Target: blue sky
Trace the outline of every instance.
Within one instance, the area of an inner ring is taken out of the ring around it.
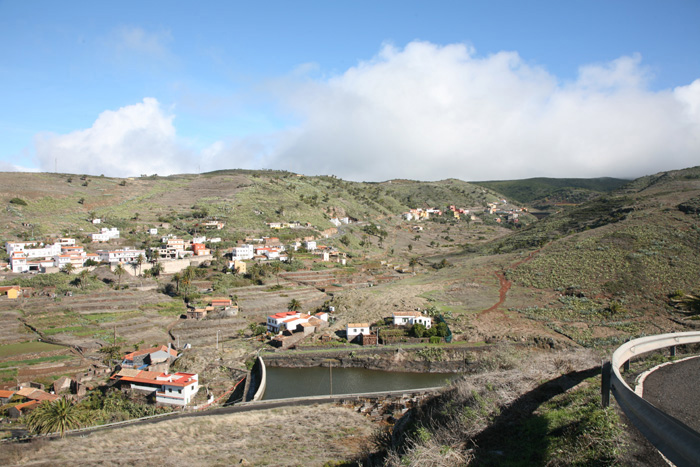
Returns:
[[[193,172],[227,168],[280,168],[308,174],[332,174],[356,180],[463,178],[467,180],[519,178],[534,176],[634,176],[700,164],[700,3],[693,1],[646,1],[320,2],[173,2],[28,2],[0,1],[0,170],[35,170],[120,176]]]

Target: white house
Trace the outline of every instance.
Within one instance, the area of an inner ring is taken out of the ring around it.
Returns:
[[[337,227],[338,227],[343,223],[337,218],[332,218],[331,217],[330,222]]]
[[[198,391],[199,387],[197,374],[180,373],[176,373],[172,375],[167,375],[163,378],[158,378],[158,381],[162,381],[162,390],[156,392],[156,402],[159,403],[184,406],[188,404]]]
[[[166,238],[165,242],[168,248],[178,250],[185,250],[185,243],[184,239],[177,238],[173,237],[174,238]]]
[[[21,252],[28,258],[44,258],[53,256],[61,253],[61,244],[57,242],[53,244],[46,244],[38,242],[6,242],[6,250],[9,256],[10,255],[15,252]]]
[[[177,373],[171,374],[152,372],[133,369],[123,369],[112,378],[118,379],[121,386],[144,392],[155,393],[157,403],[182,406],[186,406],[196,394],[199,388],[198,379],[198,374],[186,373]]]
[[[150,228],[149,230],[149,234],[152,235],[158,235],[158,229],[156,228]]]
[[[407,312],[398,312],[392,314],[393,318],[393,324],[401,326],[411,326],[415,324],[423,324],[428,330],[432,325],[432,320],[430,317],[424,316],[419,312],[405,311]]]
[[[100,261],[112,264],[117,263],[126,263],[135,262],[137,258],[141,255],[145,256],[145,250],[138,250],[127,247],[127,248],[115,250],[98,250],[97,253],[99,255]]]
[[[232,260],[248,260],[253,258],[255,254],[254,250],[254,246],[250,244],[244,244],[237,247],[234,247],[232,251]]]
[[[281,312],[267,317],[267,330],[273,333],[278,333],[287,330],[294,332],[298,326],[309,321],[311,315],[298,312],[289,311],[287,312]]]
[[[13,272],[18,273],[26,272],[31,269],[35,270],[39,270],[43,267],[49,267],[53,266],[53,257],[61,254],[61,244],[57,242],[53,244],[46,244],[38,242],[6,242],[6,250],[10,258],[10,266]]]
[[[12,272],[16,273],[20,273],[28,271],[29,267],[27,263],[27,259],[26,255],[22,252],[13,252],[10,257],[10,264]]]
[[[348,342],[352,342],[356,337],[362,334],[370,334],[370,323],[348,323],[346,326],[346,337]]]
[[[312,251],[316,250],[317,246],[316,241],[306,241],[305,243],[304,241],[304,246],[308,251]]]
[[[110,228],[102,228],[100,233],[95,233],[91,234],[92,242],[107,242],[111,240],[120,238],[120,231],[115,227]]]

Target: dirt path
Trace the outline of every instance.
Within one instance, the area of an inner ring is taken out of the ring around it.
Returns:
[[[541,250],[541,248],[530,253],[527,257],[512,264],[503,270],[495,272],[495,274],[499,281],[500,286],[499,293],[499,301],[489,308],[478,313],[478,316],[481,317],[490,313],[497,311],[501,305],[505,302],[508,292],[512,285],[512,282],[506,279],[505,274],[505,269],[512,269],[516,268],[522,264],[533,259],[535,254]]]

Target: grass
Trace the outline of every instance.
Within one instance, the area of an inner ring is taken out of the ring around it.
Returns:
[[[541,405],[533,415],[522,424],[515,439],[522,459],[541,459],[543,464],[555,462],[561,465],[614,465],[624,452],[620,419],[611,406],[604,409],[600,407],[600,376],[587,379],[575,390],[557,396]],[[527,465],[515,457],[502,465]]]
[[[195,458],[198,465],[237,465],[243,458],[251,465],[265,465],[286,466],[307,465],[318,466],[352,460],[374,430],[372,422],[354,411],[332,405],[310,406],[263,410],[241,414],[214,415],[194,418],[167,420],[154,424],[126,427],[96,432],[85,436],[22,445],[21,451],[13,449],[14,445],[0,450],[0,464],[35,463],[51,462],[61,464],[92,465],[98,463],[150,466],[154,458],[167,458],[169,462],[191,464]],[[299,446],[291,454],[279,446]],[[275,433],[277,442],[269,443],[270,433]],[[129,439],[130,449],[124,449],[124,439]]]
[[[186,310],[183,302],[175,300],[171,300],[173,301],[168,301],[145,305],[141,306],[140,309],[144,311],[155,310],[159,315],[164,316],[178,316],[186,312]]]
[[[75,358],[71,355],[58,355],[56,356],[51,356],[25,360],[13,361],[0,362],[0,369],[15,367],[28,366],[34,365],[42,363],[57,362],[65,360]]]
[[[611,191],[627,184],[629,180],[609,178],[575,179],[532,178],[524,180],[500,181],[473,182],[474,184],[488,188],[523,203],[529,203],[546,198],[558,197],[563,202],[580,202],[579,197],[571,199],[572,195],[583,194],[585,199],[589,199],[594,196]]]
[[[374,455],[383,459],[385,465],[427,465],[442,466],[466,464],[516,466],[543,465],[612,465],[620,463],[624,452],[623,433],[619,419],[612,408],[600,409],[600,382],[599,369],[591,365],[595,357],[585,352],[577,354],[569,352],[559,354],[531,353],[514,360],[511,369],[482,369],[487,372],[463,378],[413,411],[411,421],[389,435],[378,436],[377,442],[387,450]],[[562,389],[561,382],[576,386],[568,391]],[[504,347],[497,352],[509,352]]]
[[[619,294],[623,292],[637,291],[645,293],[667,293],[678,288],[691,290],[695,284],[693,278],[700,276],[700,265],[695,259],[700,236],[695,230],[686,228],[671,219],[657,219],[654,225],[641,225],[637,223],[594,236],[574,237],[554,243],[532,260],[507,273],[509,279],[522,286],[539,288],[562,289],[573,286],[594,293]]]
[[[33,341],[31,342],[26,342],[14,344],[8,344],[0,346],[0,358],[8,358],[17,355],[35,353],[49,352],[65,348],[63,347],[43,342]]]

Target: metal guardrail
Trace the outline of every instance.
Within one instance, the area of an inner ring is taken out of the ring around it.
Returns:
[[[685,332],[657,335],[631,340],[618,348],[613,354],[612,361],[604,363],[602,371],[602,406],[608,406],[610,391],[626,415],[642,434],[669,460],[679,467],[700,465],[700,434],[680,421],[662,411],[636,394],[624,380],[620,372],[620,367],[624,365],[628,368],[629,360],[633,357],[652,351],[670,347],[674,350],[676,345],[700,343],[700,332]]]

